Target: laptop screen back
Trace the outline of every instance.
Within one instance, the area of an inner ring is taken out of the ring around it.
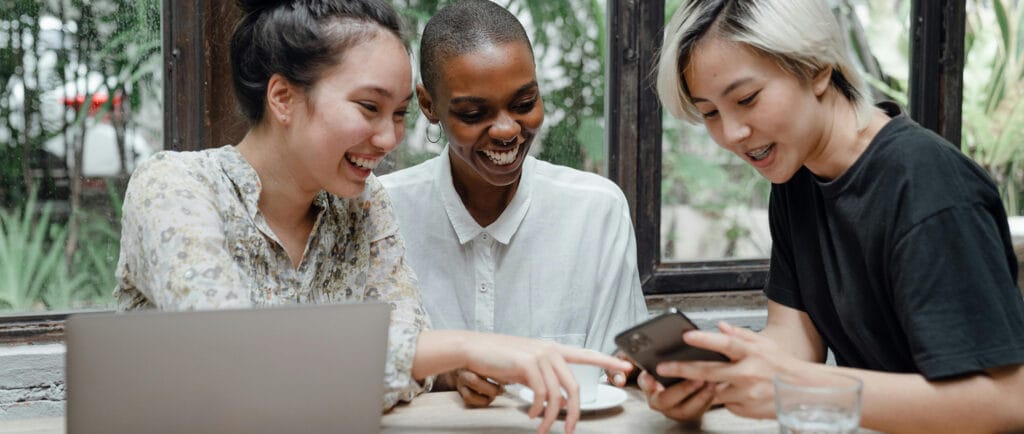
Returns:
[[[339,305],[297,306],[244,310],[185,312],[142,312],[74,315],[67,322],[67,425],[69,433],[272,433],[295,432],[379,432],[389,310],[387,303]]]

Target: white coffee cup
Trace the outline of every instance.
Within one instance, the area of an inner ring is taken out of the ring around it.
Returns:
[[[596,402],[598,395],[598,385],[603,369],[597,366],[582,364],[568,363],[569,367],[572,374],[580,388],[580,404],[587,404]],[[595,350],[584,348],[586,334],[565,334],[567,335],[549,336],[544,336],[539,339],[554,342],[567,346],[590,352],[599,353]],[[566,395],[564,389],[562,395]]]
[[[569,367],[579,386],[580,404],[586,404],[596,402],[598,394],[598,385],[602,370],[600,367],[591,365],[570,363]]]

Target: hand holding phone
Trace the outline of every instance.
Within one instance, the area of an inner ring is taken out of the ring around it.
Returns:
[[[718,361],[728,361],[728,357],[716,352],[691,346],[685,343],[682,338],[684,332],[697,329],[693,322],[682,313],[673,308],[666,313],[650,319],[618,334],[614,340],[619,349],[637,365],[649,373],[663,385],[668,387],[683,380],[679,378],[668,378],[659,376],[656,372],[656,368],[659,363],[667,361],[691,361],[695,360]]]

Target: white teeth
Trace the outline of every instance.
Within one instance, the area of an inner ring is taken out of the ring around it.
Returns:
[[[486,150],[482,151],[495,165],[507,165],[514,162],[518,153],[519,145],[517,145],[509,150],[500,152],[496,151]]]
[[[755,161],[759,161],[762,160],[768,156],[770,152],[774,145],[769,145],[762,148],[753,151],[747,152],[748,156]]]
[[[377,166],[380,163],[381,159],[367,159],[354,157],[350,156],[346,156],[346,159],[353,164],[361,168],[370,170],[374,170]]]

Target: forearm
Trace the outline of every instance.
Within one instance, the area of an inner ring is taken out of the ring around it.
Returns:
[[[806,313],[773,301],[769,300],[767,307],[767,321],[765,329],[759,333],[770,339],[781,349],[791,356],[801,360],[824,363],[827,353],[824,343],[810,318]]]
[[[426,330],[420,332],[413,364],[412,372],[413,378],[420,380],[427,377],[444,373],[465,367],[468,363],[464,349],[468,332],[456,330]]]
[[[889,433],[923,433],[946,432],[969,433],[1016,432],[1024,428],[1024,376],[1024,369],[1020,366],[992,370],[988,372],[944,381],[929,381],[919,374],[897,374],[821,365],[817,365],[827,370],[848,374],[862,379],[864,383],[862,402],[862,426]]]

